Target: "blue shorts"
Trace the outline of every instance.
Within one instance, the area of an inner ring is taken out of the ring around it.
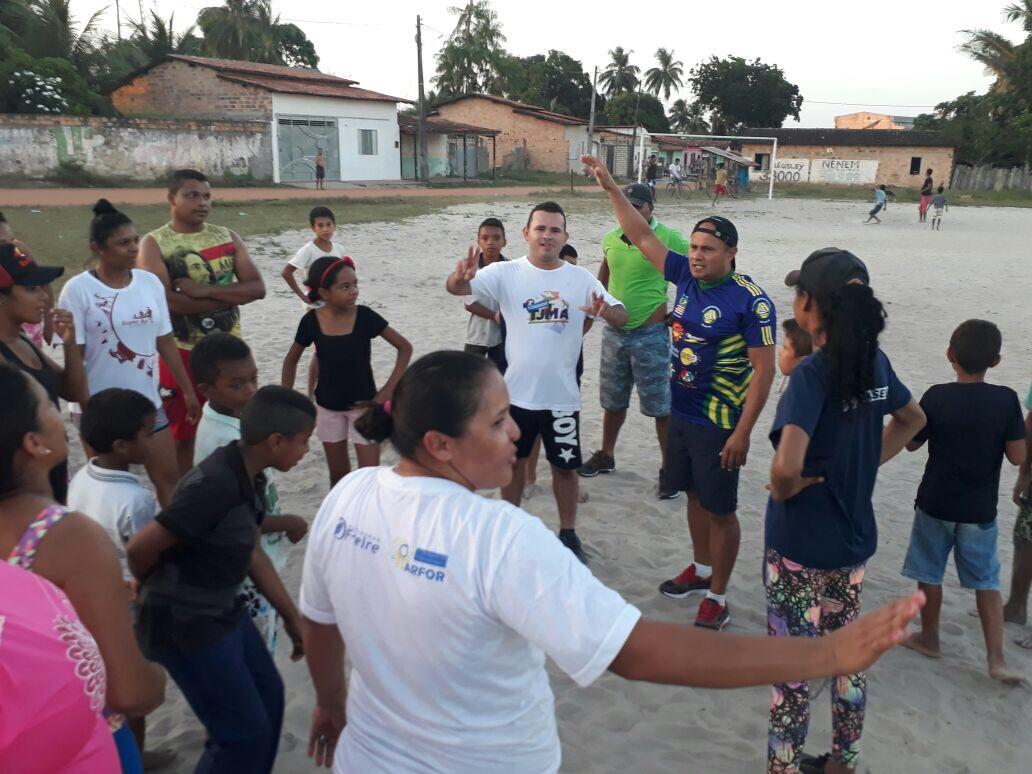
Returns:
[[[998,590],[1000,567],[997,550],[998,529],[996,521],[978,524],[953,522],[937,519],[916,508],[910,541],[902,571],[903,575],[915,581],[932,585],[941,585],[949,555],[952,549],[960,583],[965,588],[977,590]]]
[[[670,333],[665,321],[629,330],[617,329],[607,325],[602,334],[599,381],[601,407],[607,411],[625,411],[629,405],[632,387],[637,387],[641,413],[650,417],[668,417],[671,408],[670,365]]]

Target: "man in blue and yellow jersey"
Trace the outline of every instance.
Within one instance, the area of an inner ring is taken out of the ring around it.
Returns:
[[[775,314],[773,302],[749,277],[734,270],[739,236],[732,222],[716,215],[702,219],[692,231],[688,256],[667,249],[619,189],[606,168],[591,156],[583,160],[609,195],[623,232],[677,289],[671,320],[671,379],[672,409],[666,449],[667,481],[688,494],[687,513],[695,560],[677,576],[659,586],[663,594],[678,598],[705,591],[695,624],[721,630],[731,619],[725,593],[738,551],[740,532],[737,515],[738,470],[747,460],[751,432],[769,395],[775,369]]]
[[[167,224],[148,234],[140,241],[137,266],[156,275],[164,284],[175,337],[185,368],[193,381],[189,356],[195,344],[212,332],[221,331],[240,337],[240,306],[262,298],[266,295],[264,283],[241,238],[230,229],[207,223],[212,197],[211,187],[206,177],[198,170],[184,169],[173,173],[168,190],[171,218]],[[181,476],[193,466],[193,449],[197,424],[188,417],[183,396],[165,363],[160,362],[160,382],[163,405],[171,427]]]

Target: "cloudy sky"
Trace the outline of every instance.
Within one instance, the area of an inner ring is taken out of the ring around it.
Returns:
[[[974,3],[893,0],[870,3],[835,0],[730,0],[701,7],[726,10],[718,19],[692,10],[696,4],[658,0],[636,4],[579,3],[550,0],[492,0],[511,53],[524,56],[558,49],[581,61],[589,75],[594,66],[606,67],[609,49],[619,45],[632,51],[632,61],[644,70],[652,66],[656,47],[672,48],[687,70],[710,55],[735,55],[779,65],[805,96],[799,126],[832,126],[834,115],[865,110],[913,116],[969,90],[983,91],[990,82],[980,67],[956,51],[963,28],[988,27],[1018,39],[1021,27],[1002,21],[1003,0],[984,0]],[[273,0],[275,12],[300,26],[317,47],[321,70],[360,81],[364,87],[415,100],[416,92],[415,15],[422,14],[424,24],[424,70],[428,83],[435,69],[434,55],[455,23],[447,2],[433,3],[404,0],[358,3],[330,3],[323,0]],[[124,16],[139,17],[141,1],[145,10],[154,5],[165,18],[174,11],[177,30],[192,24],[198,10],[216,2],[200,0],[118,0]],[[80,23],[97,10],[107,7],[101,26],[113,31],[116,25],[115,0],[72,0],[72,8]],[[680,96],[691,99],[689,87]]]

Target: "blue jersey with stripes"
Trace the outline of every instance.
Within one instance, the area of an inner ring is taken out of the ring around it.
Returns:
[[[725,429],[734,429],[740,416],[753,371],[748,355],[748,348],[775,345],[776,317],[774,305],[765,292],[746,275],[733,272],[716,284],[700,283],[690,273],[688,257],[670,250],[665,261],[665,278],[677,286],[676,299],[671,319],[671,364],[672,414],[680,420],[701,424],[712,424]]]

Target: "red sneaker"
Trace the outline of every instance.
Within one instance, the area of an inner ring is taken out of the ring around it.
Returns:
[[[726,603],[722,605],[713,599],[705,597],[700,605],[695,622],[696,626],[720,631],[729,623],[730,619],[729,607]]]
[[[711,578],[702,579],[696,575],[695,564],[692,563],[682,571],[679,575],[672,579],[664,581],[659,587],[660,593],[673,598],[682,598],[694,593],[709,591],[711,586]]]

